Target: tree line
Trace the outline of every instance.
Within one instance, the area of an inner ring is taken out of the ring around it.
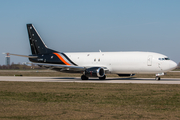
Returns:
[[[14,70],[12,69],[20,70],[24,70],[37,69],[46,69],[44,67],[40,67],[36,65],[32,64],[31,65],[31,66],[24,64],[16,64],[12,63],[11,65],[0,65],[0,69],[3,70]]]

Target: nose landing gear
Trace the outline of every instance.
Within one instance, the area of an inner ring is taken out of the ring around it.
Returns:
[[[159,73],[157,74],[156,75],[155,80],[159,81],[160,80],[162,79],[159,77],[164,75],[164,73]]]
[[[158,76],[156,76],[155,79],[156,80],[158,81],[162,79]]]

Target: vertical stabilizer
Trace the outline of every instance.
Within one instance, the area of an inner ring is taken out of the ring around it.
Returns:
[[[52,50],[47,47],[43,41],[33,25],[31,24],[27,24],[28,35],[29,37],[30,45],[32,53],[32,55],[43,54],[47,54],[57,52],[57,51]]]

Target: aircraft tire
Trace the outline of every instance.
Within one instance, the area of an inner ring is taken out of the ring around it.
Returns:
[[[155,79],[158,81],[162,79],[158,76],[157,75]]]
[[[87,79],[89,78],[84,75],[82,75],[81,78],[81,80],[89,80]]]
[[[99,77],[99,80],[105,80],[106,79],[106,75],[102,76],[104,77]]]

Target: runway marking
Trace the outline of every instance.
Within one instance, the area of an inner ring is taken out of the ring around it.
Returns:
[[[180,84],[180,78],[162,78],[162,80],[158,81],[157,81],[153,78],[108,78],[105,80],[100,80],[96,78],[94,78],[87,80],[82,80],[78,77],[25,77],[9,76],[0,76],[0,81],[10,81],[33,82],[71,82],[88,83],[130,83],[147,84]]]

